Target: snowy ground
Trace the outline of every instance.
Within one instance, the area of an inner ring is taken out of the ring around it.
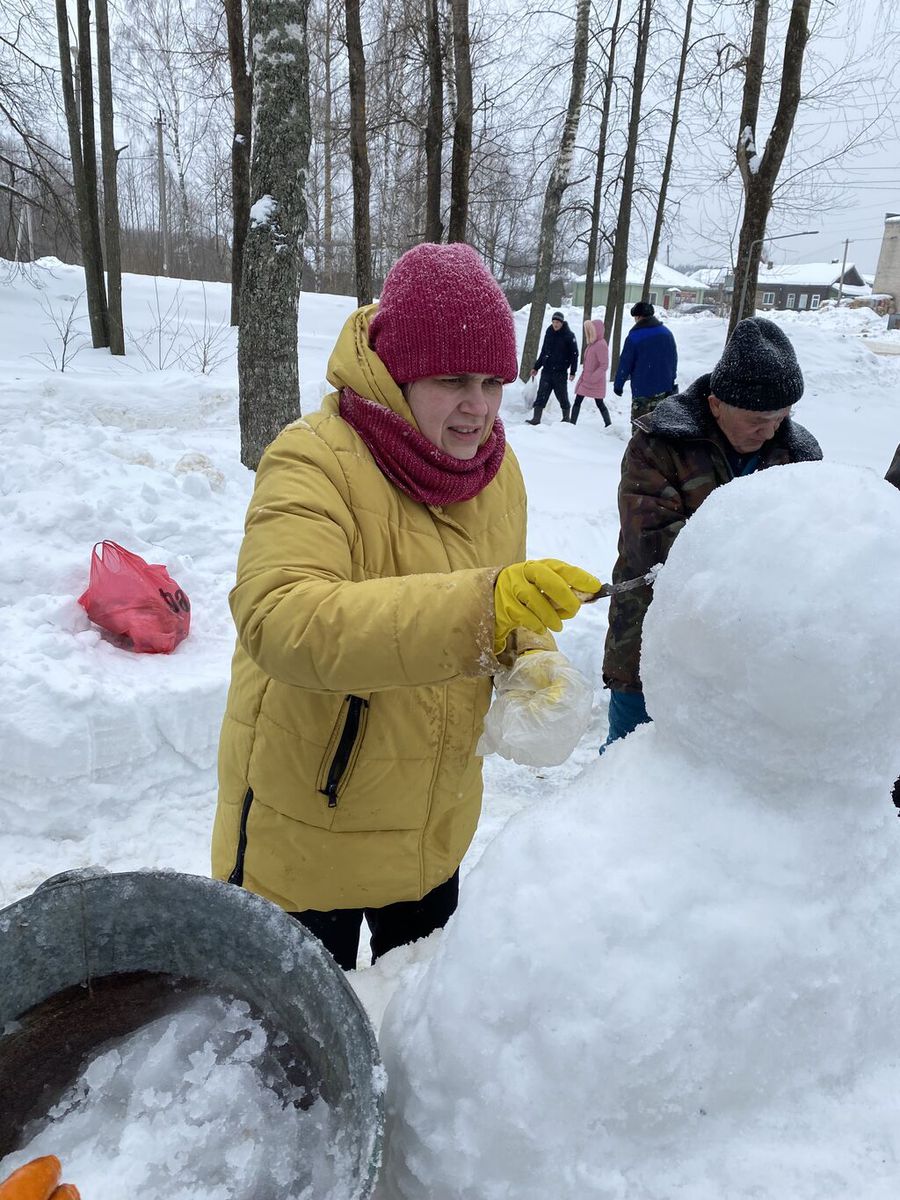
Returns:
[[[158,866],[205,874],[215,796],[214,759],[233,638],[227,602],[252,477],[239,465],[234,335],[227,327],[227,288],[128,275],[125,280],[125,319],[131,351],[123,362],[86,346],[59,372],[59,341],[50,317],[69,308],[84,286],[79,270],[52,263],[20,271],[0,262],[0,501],[4,530],[0,553],[0,682],[5,700],[0,725],[0,752],[6,765],[0,849],[0,908],[58,871],[93,863],[115,870]],[[626,402],[611,396],[614,425],[608,433],[589,401],[576,428],[561,425],[551,408],[541,428],[527,428],[519,384],[507,389],[502,414],[527,480],[530,508],[529,553],[569,559],[606,578],[616,555],[616,483],[627,431]],[[827,460],[885,470],[900,439],[900,358],[873,354],[867,345],[885,326],[866,309],[778,315],[797,348],[807,387],[796,417],[818,436]],[[91,546],[110,537],[154,562],[164,562],[193,601],[192,636],[171,656],[131,656],[102,640],[74,601],[87,582]],[[598,686],[593,727],[566,765],[546,771],[488,760],[484,819],[462,873],[466,874],[511,817],[527,808],[536,822],[554,822],[553,802],[596,765],[596,749],[605,732],[605,700],[599,684],[606,611],[596,604],[569,624],[559,645]],[[300,351],[303,407],[312,411],[327,389],[324,376],[328,352],[353,301],[345,297],[304,294],[301,302]],[[355,972],[354,981],[377,1026],[396,985],[420,969],[441,940],[438,934],[423,945],[396,951],[376,967]],[[724,342],[724,321],[705,315],[670,320],[679,348],[682,386],[713,366]],[[580,314],[571,309],[571,324],[580,334]]]

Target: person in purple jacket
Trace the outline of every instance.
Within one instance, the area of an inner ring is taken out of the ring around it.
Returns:
[[[583,363],[582,371],[575,385],[576,394],[570,420],[572,424],[576,424],[583,400],[586,396],[594,399],[607,428],[611,426],[611,418],[605,400],[609,359],[608,345],[604,336],[604,324],[602,320],[589,320],[584,322]]]

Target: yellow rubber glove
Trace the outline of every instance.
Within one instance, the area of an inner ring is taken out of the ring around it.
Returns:
[[[542,636],[548,629],[557,632],[562,629],[562,620],[571,618],[580,610],[582,599],[575,593],[593,594],[601,588],[600,580],[580,568],[555,559],[540,559],[514,564],[500,571],[495,582],[494,592],[495,618],[494,649],[497,654],[502,652],[508,638],[514,629],[524,627]]]

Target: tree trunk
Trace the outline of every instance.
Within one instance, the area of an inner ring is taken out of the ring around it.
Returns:
[[[181,125],[180,100],[177,92],[173,92],[173,102],[170,108],[169,126],[173,157],[175,162],[179,204],[181,212],[181,234],[179,247],[181,257],[179,274],[183,277],[193,278],[192,226],[184,157],[181,140]]]
[[[332,50],[332,15],[331,0],[325,0],[324,57],[324,98],[323,161],[323,274],[322,286],[326,292],[332,292],[334,271],[333,256],[333,224],[333,163],[332,158],[333,132],[333,93],[331,68]]]
[[[353,189],[353,230],[357,302],[361,306],[371,303],[373,296],[370,212],[370,172],[367,141],[365,61],[360,18],[360,0],[345,0],[346,33],[348,53],[350,108],[351,167]]]
[[[428,0],[426,16],[428,77],[429,88],[425,139],[426,179],[425,222],[425,241],[437,243],[441,241],[443,230],[441,219],[442,148],[443,138],[443,74],[441,54],[438,0]]]
[[[252,114],[252,78],[248,69],[243,24],[242,0],[224,0],[234,112],[231,157],[232,202],[231,297],[230,324],[235,327],[240,321],[240,299],[242,283],[243,251],[249,225],[251,132]]]
[[[631,211],[633,199],[633,188],[642,97],[649,37],[652,0],[640,0],[638,12],[638,33],[628,134],[624,164],[622,186],[608,290],[605,323],[610,352],[611,379],[615,374],[618,364],[622,332],[624,301],[627,277]]]
[[[469,179],[473,126],[473,98],[468,0],[451,0],[453,35],[456,102],[452,157],[450,209],[448,235],[448,242],[465,242],[467,233],[469,194]]]
[[[170,276],[172,267],[169,234],[169,227],[167,197],[167,184],[163,135],[163,112],[159,108],[156,122],[157,140],[157,184],[159,215],[160,243],[160,273],[164,276]]]
[[[85,280],[85,289],[93,344],[100,347],[108,343],[104,339],[106,319],[105,289],[98,288],[98,279],[102,286],[102,270],[98,272],[96,266],[100,251],[99,244],[94,241],[94,229],[88,217],[89,209],[78,110],[73,75],[66,0],[55,0],[62,92],[72,166],[77,215]]]
[[[670,130],[657,205],[655,220],[642,290],[645,295],[649,293],[663,226],[668,186],[671,174],[680,110],[680,106],[687,60],[690,44],[690,35],[692,20],[693,0],[687,0],[684,29],[679,62],[679,66],[670,125]]]
[[[118,154],[114,142],[114,119],[107,0],[96,0],[96,28],[99,108],[102,164],[103,170],[104,225],[107,273],[109,346],[113,355],[125,355],[125,344],[122,304],[121,255],[117,175]]]
[[[92,52],[89,0],[76,0],[79,45],[78,52],[82,120],[81,129],[85,190],[91,234],[92,259],[91,270],[96,279],[95,286],[100,300],[97,326],[91,320],[92,345],[96,348],[109,346],[108,314],[99,213],[97,161],[94,110]]]
[[[251,215],[243,253],[238,365],[240,398],[241,462],[255,470],[266,446],[300,413],[297,318],[304,238],[307,222],[305,190],[310,144],[309,73],[307,38],[308,0],[251,0],[252,26],[254,30],[254,139],[251,168]]]
[[[557,222],[563,196],[569,184],[569,177],[581,112],[587,61],[590,0],[578,0],[572,63],[572,72],[567,110],[557,157],[546,188],[541,221],[536,269],[528,323],[520,367],[520,375],[523,380],[528,377],[537,354],[552,269]]]
[[[786,38],[777,110],[767,142],[761,156],[756,149],[757,124],[765,55],[769,0],[755,0],[750,49],[747,60],[739,133],[736,148],[736,158],[744,188],[745,202],[736,263],[735,282],[728,330],[729,336],[740,319],[754,312],[759,268],[759,253],[762,246],[776,182],[792,132],[801,96],[801,78],[804,53],[809,34],[810,0],[793,0]]]
[[[583,314],[583,321],[591,320],[594,282],[597,271],[597,254],[605,163],[606,144],[614,80],[614,68],[621,13],[622,0],[617,0],[615,14],[610,33],[607,74],[604,83],[604,87],[591,213],[591,224],[588,243]],[[582,357],[585,349],[582,345]]]

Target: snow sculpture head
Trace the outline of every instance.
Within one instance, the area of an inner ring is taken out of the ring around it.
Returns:
[[[649,710],[660,733],[752,781],[775,777],[886,788],[900,765],[900,493],[872,472],[822,462],[773,468],[717,489],[681,532],[658,579],[643,631],[641,670]]]

